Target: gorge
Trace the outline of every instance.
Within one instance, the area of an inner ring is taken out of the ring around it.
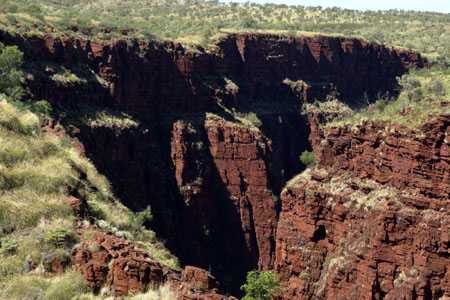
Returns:
[[[359,108],[386,94],[394,96],[398,93],[397,78],[412,68],[425,68],[428,62],[416,52],[373,44],[361,39],[317,35],[292,37],[280,35],[242,33],[230,34],[222,38],[211,49],[189,48],[173,42],[116,41],[109,44],[51,36],[24,38],[1,32],[0,41],[9,45],[18,45],[25,55],[28,71],[27,86],[36,99],[47,99],[58,112],[56,118],[79,143],[79,148],[110,181],[114,191],[125,205],[137,212],[150,206],[155,219],[149,224],[184,265],[192,265],[209,271],[220,282],[220,292],[238,296],[247,272],[254,269],[275,270],[280,277],[283,287],[282,299],[437,299],[450,295],[448,271],[450,239],[447,214],[450,185],[450,120],[447,114],[427,122],[421,129],[425,136],[404,128],[369,122],[356,126],[323,128],[320,115],[304,112],[303,106],[334,95],[353,108]],[[125,119],[123,126],[84,122],[86,115],[92,115],[107,110]],[[307,170],[297,157],[305,150],[314,150],[318,166]],[[64,85],[52,79],[62,69],[73,72],[79,80]]]

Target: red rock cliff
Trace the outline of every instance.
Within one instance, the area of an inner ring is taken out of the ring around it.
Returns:
[[[448,226],[450,221],[447,212],[449,203],[441,203],[439,209],[419,209],[410,204],[419,201],[407,192],[383,186],[373,181],[358,180],[347,175],[330,179],[322,174],[310,177],[304,174],[288,185],[282,194],[282,207],[277,233],[277,251],[275,268],[279,273],[285,287],[283,299],[442,299],[450,295],[449,258],[448,254],[450,250]]]
[[[393,92],[396,85],[395,79],[412,66],[422,67],[426,62],[416,53],[401,51],[355,39],[316,36],[292,38],[270,35],[236,34],[222,39],[214,49],[185,49],[180,44],[154,42],[120,41],[102,45],[92,42],[48,37],[24,39],[0,32],[0,41],[18,45],[25,52],[31,72],[28,84],[36,98],[45,98],[65,113],[76,111],[78,104],[87,104],[93,109],[114,109],[128,112],[140,122],[137,128],[116,130],[112,128],[81,125],[75,135],[83,142],[87,154],[111,181],[117,194],[127,205],[137,210],[150,205],[155,216],[154,227],[184,263],[199,265],[210,269],[223,282],[235,288],[241,283],[246,271],[257,267],[268,268],[273,265],[275,254],[275,230],[279,209],[278,196],[284,183],[303,168],[298,161],[298,154],[308,147],[308,123],[299,113],[303,101],[311,101],[331,91],[339,92],[349,102],[362,98],[374,98],[378,93]],[[60,85],[52,78],[62,66],[82,79],[72,84]],[[212,112],[220,118],[209,118],[206,112]],[[72,120],[63,118],[62,122],[70,125]]]
[[[381,183],[385,183],[400,189],[407,189],[421,194],[430,198],[448,200],[450,195],[450,118],[447,114],[429,121],[416,130],[411,130],[401,126],[391,126],[381,123],[366,122],[360,125],[335,128],[329,130],[313,132],[311,138],[314,143],[313,147],[320,166],[329,167],[338,172],[345,170],[350,171],[356,176],[363,178],[371,178]]]
[[[444,299],[450,295],[448,214],[450,194],[450,157],[448,141],[450,118],[447,114],[429,120],[420,128],[414,130],[400,126],[369,122],[358,125],[321,129],[313,116],[311,138],[319,167],[302,174],[290,181],[282,193],[282,208],[277,229],[276,269],[279,273],[286,288],[283,298],[313,299],[317,298],[332,299]]]

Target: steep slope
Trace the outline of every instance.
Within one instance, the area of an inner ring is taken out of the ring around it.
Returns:
[[[1,98],[0,103],[0,137],[2,144],[0,151],[0,247],[0,299],[67,299],[82,297],[94,299],[90,292],[101,293],[102,299],[107,296],[119,297],[146,291],[153,287],[168,283],[170,299],[192,297],[199,299],[226,299],[218,293],[218,283],[206,270],[188,266],[181,271],[176,260],[155,237],[153,232],[144,228],[142,224],[151,217],[147,211],[136,214],[123,206],[113,195],[107,181],[79,151],[81,146],[66,136],[61,126],[53,123],[48,117],[30,112],[27,108],[13,105],[11,99]]]

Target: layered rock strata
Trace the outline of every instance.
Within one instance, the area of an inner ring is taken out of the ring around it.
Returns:
[[[404,126],[373,122],[364,122],[358,125],[324,128],[317,126],[318,119],[312,118],[311,139],[319,166],[300,174],[288,183],[281,195],[281,209],[277,231],[275,268],[279,273],[285,288],[283,299],[444,299],[450,296],[449,271],[450,260],[449,227],[450,174],[449,145],[448,141],[450,118],[447,114],[430,119],[418,129],[410,129]]]
[[[344,171],[349,171],[355,176],[362,178],[370,178],[384,184],[388,184],[397,188],[419,193],[429,198],[446,200],[450,199],[450,115],[442,115],[428,121],[417,129],[409,129],[403,126],[372,122],[365,122],[359,125],[332,128],[328,130],[313,130],[311,137],[314,150],[320,166],[332,168],[335,172]]]
[[[285,287],[282,299],[439,299],[450,294],[449,270],[450,258],[448,203],[441,203],[441,209],[419,209],[409,204],[420,202],[415,196],[391,187],[387,187],[370,180],[353,179],[349,173],[330,179],[324,170],[315,170],[312,175],[304,174],[292,181],[282,193],[282,209],[277,231],[277,251],[275,267]]]
[[[169,283],[177,299],[184,300],[192,299],[203,300],[216,300],[235,299],[217,293],[218,284],[214,278],[205,270],[199,268],[188,266],[181,272],[163,266],[152,259],[149,254],[135,246],[132,242],[93,228],[84,230],[90,233],[88,240],[85,234],[82,242],[73,249],[72,259],[73,267],[83,275],[89,285],[94,291],[99,292],[101,288],[106,287],[109,293],[118,299],[127,295],[146,291],[146,289]]]

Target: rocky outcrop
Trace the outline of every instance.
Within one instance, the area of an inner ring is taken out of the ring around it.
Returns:
[[[361,39],[323,36],[309,36],[291,37],[279,35],[242,33],[229,35],[219,41],[214,48],[206,50],[201,48],[187,49],[180,44],[136,41],[118,41],[108,44],[99,44],[92,41],[47,37],[25,38],[1,31],[0,40],[5,43],[18,45],[32,62],[32,66],[41,71],[36,78],[30,77],[29,85],[36,96],[49,100],[55,104],[68,104],[72,102],[104,105],[152,115],[211,111],[217,104],[217,86],[224,85],[224,78],[234,81],[239,89],[240,103],[224,102],[228,105],[240,107],[253,99],[259,102],[266,98],[271,102],[284,102],[286,92],[282,93],[285,79],[305,82],[309,88],[305,101],[314,101],[315,97],[325,96],[330,90],[336,91],[344,99],[356,101],[364,97],[370,99],[386,92],[393,93],[396,86],[396,77],[402,75],[409,67],[423,67],[427,62],[417,53],[369,43]],[[55,66],[47,63],[55,63],[64,66],[90,83],[75,88],[57,84],[48,78],[56,72]]]
[[[351,171],[354,176],[373,179],[381,183],[391,185],[400,189],[408,189],[411,193],[416,192],[432,199],[449,200],[450,193],[450,116],[443,115],[427,122],[417,129],[413,130],[397,125],[390,126],[386,124],[373,122],[365,122],[359,125],[319,130],[313,129],[311,137],[315,153],[320,166],[329,167],[336,171]],[[424,206],[424,203],[417,203],[418,206]]]
[[[188,266],[181,272],[163,266],[153,260],[148,253],[138,248],[131,242],[107,233],[92,228],[84,230],[90,235],[85,234],[82,242],[73,249],[72,260],[74,269],[82,273],[88,284],[97,293],[103,287],[103,296],[110,294],[118,298],[133,293],[143,292],[147,289],[168,282],[179,300],[197,299],[202,300],[215,300],[236,299],[217,294],[218,285],[215,279],[205,270],[199,268]]]
[[[275,267],[285,287],[283,299],[444,299],[450,296],[449,270],[450,256],[450,245],[448,241],[448,218],[450,182],[449,146],[448,142],[450,119],[448,115],[442,115],[431,119],[417,129],[411,129],[404,126],[366,121],[358,124],[335,127],[320,127],[320,115],[310,115],[312,142],[318,166],[299,175],[288,183],[281,195],[281,209],[277,231]]]
[[[205,254],[200,243],[197,250],[199,255],[190,255],[194,257],[202,257],[211,264],[217,264],[216,269],[225,268],[224,264],[233,265],[236,270],[234,276],[238,276],[253,266],[267,268],[273,263],[274,245],[273,239],[276,226],[277,217],[273,192],[270,185],[267,164],[271,145],[258,128],[228,121],[217,116],[208,118],[203,125],[198,124],[178,122],[174,124],[171,150],[177,183],[185,202],[183,226],[186,230],[185,236],[196,240],[195,236],[202,235],[208,240],[210,249]],[[192,220],[196,220],[198,228],[189,225]]]
[[[285,288],[282,299],[442,299],[450,296],[449,268],[450,258],[448,203],[441,202],[440,209],[419,209],[409,204],[421,202],[406,190],[401,190],[381,185],[374,181],[357,179],[348,174],[330,178],[327,170],[321,169],[299,175],[288,184],[281,196],[282,206],[277,232],[277,250],[275,267],[281,278]]]

